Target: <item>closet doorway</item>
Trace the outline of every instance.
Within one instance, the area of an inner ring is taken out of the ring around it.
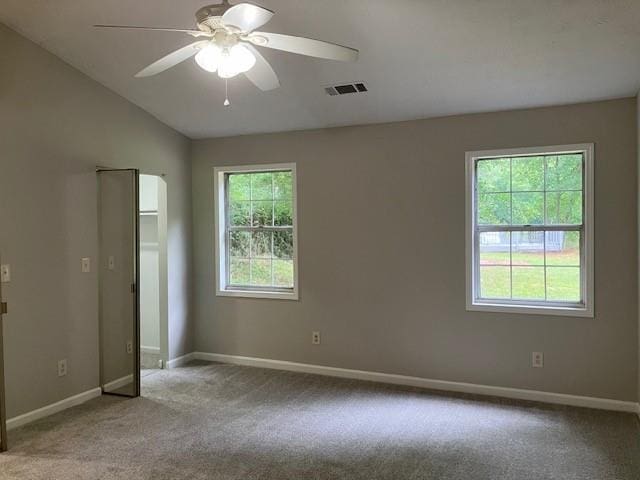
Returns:
[[[167,260],[167,184],[162,176],[140,174],[139,188],[140,264],[140,360],[141,374],[143,378],[158,369],[165,368],[168,357],[168,283]]]

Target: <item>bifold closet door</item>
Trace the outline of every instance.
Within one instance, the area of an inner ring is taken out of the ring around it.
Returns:
[[[2,292],[2,286],[0,281],[0,452],[5,452],[8,448],[7,434],[6,427],[6,418],[5,395],[4,359],[3,346],[3,317],[6,305],[3,301]]]
[[[99,308],[100,328],[101,384],[104,393],[134,397],[140,395],[139,344],[139,243],[138,203],[139,175],[137,170],[98,170],[99,250]]]

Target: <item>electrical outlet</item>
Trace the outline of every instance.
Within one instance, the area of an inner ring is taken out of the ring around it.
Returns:
[[[84,273],[89,273],[91,270],[91,261],[89,257],[84,257],[86,258],[82,258],[81,263],[81,271]]]
[[[67,359],[63,359],[58,361],[58,377],[62,377],[67,375]]]
[[[319,331],[315,331],[313,332],[312,333],[312,344],[317,345],[321,344],[320,333]]]
[[[537,368],[543,368],[544,362],[544,356],[542,352],[532,352],[532,367]]]
[[[115,257],[113,256],[109,256],[108,259],[108,270],[112,270],[111,271],[115,270]]]
[[[132,354],[133,352],[133,345],[131,340],[128,340],[126,344],[126,350],[127,354]]]
[[[11,270],[10,265],[6,264],[0,266],[0,281],[3,283],[7,283],[11,281]]]

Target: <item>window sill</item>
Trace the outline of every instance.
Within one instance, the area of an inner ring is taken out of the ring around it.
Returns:
[[[283,292],[251,290],[227,289],[223,290],[219,290],[216,292],[216,296],[236,297],[244,298],[267,299],[290,300],[299,301],[298,291],[287,292]]]
[[[570,307],[548,306],[533,305],[529,306],[525,305],[509,305],[494,303],[475,302],[467,305],[466,311],[490,312],[497,313],[530,314],[553,316],[566,316],[590,318],[594,317],[592,308],[582,307]]]

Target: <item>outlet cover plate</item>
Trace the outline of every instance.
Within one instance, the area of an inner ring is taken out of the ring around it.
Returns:
[[[544,356],[543,352],[532,352],[532,367],[535,368],[543,368],[544,364]]]
[[[58,361],[58,377],[62,377],[67,375],[67,361],[68,360],[65,359]]]

